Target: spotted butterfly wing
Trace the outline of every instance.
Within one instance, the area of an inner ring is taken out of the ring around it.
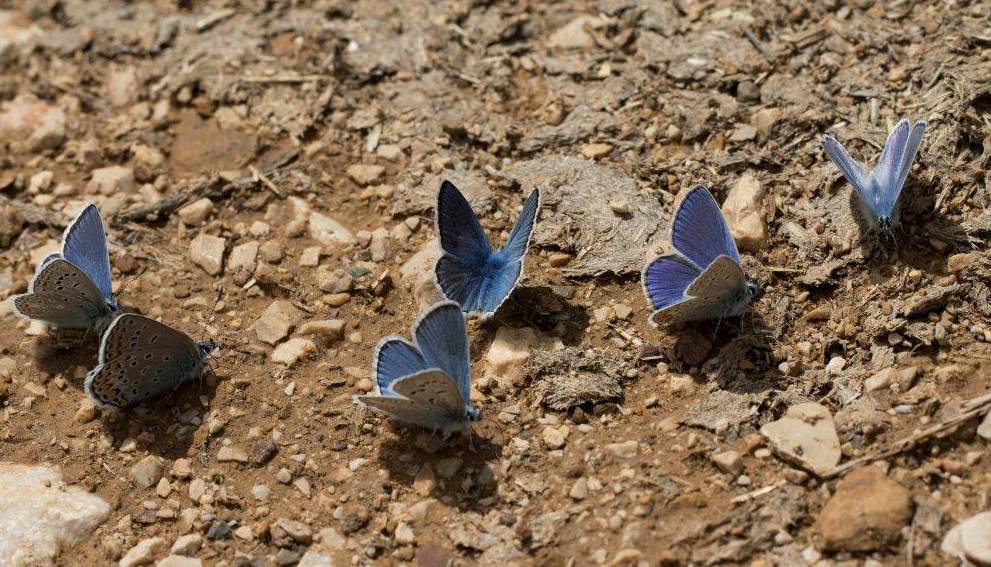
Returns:
[[[175,389],[184,382],[198,377],[203,368],[207,356],[213,348],[212,343],[196,343],[185,333],[152,319],[134,314],[125,314],[116,318],[107,330],[101,343],[98,366],[89,372],[84,384],[86,393],[99,405],[126,408]]]
[[[744,272],[737,263],[727,256],[720,256],[684,288],[681,297],[662,306],[654,305],[658,310],[651,317],[651,321],[654,325],[679,323],[739,315],[746,307],[749,299],[746,289],[747,282]],[[650,277],[655,278],[664,275],[656,273],[660,265],[653,268],[648,267],[648,273],[653,272]]]
[[[69,329],[99,329],[112,313],[100,291],[83,271],[73,264],[59,256],[49,256],[45,261],[32,280],[27,293],[11,298],[16,313],[23,317],[43,321],[57,327]]]

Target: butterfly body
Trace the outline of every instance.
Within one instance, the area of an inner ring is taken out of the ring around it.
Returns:
[[[676,209],[671,228],[671,241],[677,253],[663,255],[648,263],[642,274],[642,283],[648,299],[657,311],[651,317],[651,322],[657,325],[736,316],[745,312],[758,292],[757,286],[748,280],[741,264],[741,259],[732,236],[713,197],[705,187],[697,186],[688,193]]]
[[[64,232],[61,252],[48,255],[39,265],[26,293],[11,298],[15,312],[22,317],[44,321],[56,327],[66,329],[87,329],[103,333],[119,307],[111,292],[110,268],[103,222],[95,205],[89,203]]]
[[[481,419],[481,412],[469,403],[469,380],[470,366],[467,333],[461,307],[454,301],[444,301],[433,306],[421,315],[413,326],[413,342],[400,337],[386,337],[380,341],[373,354],[373,370],[377,393],[353,397],[356,402],[405,423],[422,427],[441,434],[445,439],[455,432],[462,432],[469,436],[471,424]]]
[[[822,145],[827,155],[840,170],[843,175],[854,188],[858,198],[859,211],[872,231],[888,234],[899,225],[900,219],[899,211],[900,195],[918,151],[927,125],[926,121],[918,121],[910,126],[908,120],[903,119],[895,127],[887,139],[878,164],[869,172],[856,162],[836,139],[829,135],[823,136]]]
[[[110,406],[122,409],[172,391],[184,383],[201,375],[208,357],[217,346],[211,341],[196,343],[186,334],[163,323],[135,314],[128,313],[118,317],[110,324],[101,342],[98,366],[89,372],[84,384],[85,390],[92,400],[101,406]]]
[[[479,313],[483,319],[490,317],[509,296],[523,276],[523,262],[535,224],[540,205],[540,192],[536,188],[528,197],[519,218],[514,226],[504,248],[493,250],[471,206],[457,188],[446,180],[442,185],[438,197],[436,224],[443,252],[435,265],[434,272],[437,284],[446,298],[457,302],[465,313]]]

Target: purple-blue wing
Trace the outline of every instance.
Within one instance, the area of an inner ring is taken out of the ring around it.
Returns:
[[[528,197],[503,249],[507,262],[521,262],[527,251],[540,207],[540,189],[534,189]]]
[[[671,241],[675,249],[696,265],[702,271],[720,255],[726,255],[738,263],[742,262],[738,250],[720,209],[711,193],[703,186],[695,186],[685,197],[677,208],[672,222]]]
[[[65,259],[83,271],[97,287],[109,306],[113,308],[116,304],[113,298],[111,284],[111,273],[104,225],[97,206],[90,202],[67,228],[63,238],[62,255]]]
[[[373,372],[375,381],[378,386],[380,395],[387,395],[391,390],[392,383],[398,379],[425,370],[427,366],[422,356],[414,344],[400,337],[386,337],[379,342],[373,355]]]
[[[823,148],[829,158],[838,168],[846,179],[853,187],[862,200],[876,217],[879,213],[879,200],[876,174],[866,172],[860,164],[852,158],[841,143],[831,136],[825,135],[822,140]]]
[[[487,238],[472,208],[461,192],[451,182],[444,180],[439,192],[437,207],[437,229],[444,253],[452,255],[468,263],[480,266],[485,263],[491,252]]]
[[[895,157],[896,161],[887,176],[890,180],[888,185],[882,185],[883,191],[882,204],[889,213],[893,210],[918,152],[927,123],[923,120],[916,122],[909,131],[907,120],[902,120],[896,129],[901,128],[905,133],[904,138]],[[888,150],[886,143],[885,152]]]
[[[470,371],[469,344],[465,322],[461,306],[452,300],[437,303],[419,317],[413,328],[413,334],[427,367],[441,369],[454,380],[464,400],[469,400],[469,377]]]
[[[658,257],[647,265],[642,274],[642,283],[646,294],[654,309],[660,310],[682,301],[686,299],[686,291],[702,272],[699,268],[689,261],[677,254],[671,254]]]

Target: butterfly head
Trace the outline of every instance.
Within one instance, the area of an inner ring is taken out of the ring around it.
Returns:
[[[207,341],[197,343],[197,346],[201,353],[204,358],[210,355],[213,351],[217,349],[218,345],[212,339]]]
[[[760,287],[755,283],[748,280],[745,285],[747,297],[751,301],[760,295],[762,291]]]
[[[482,417],[481,411],[477,408],[471,405],[466,405],[465,416],[469,422],[476,422],[481,421]]]

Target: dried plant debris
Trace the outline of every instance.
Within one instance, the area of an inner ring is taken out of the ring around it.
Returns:
[[[516,163],[505,171],[506,175],[525,187],[540,187],[543,192],[543,207],[541,219],[534,233],[534,242],[538,247],[558,249],[573,253],[575,257],[563,271],[570,276],[591,277],[609,273],[620,275],[639,273],[643,266],[646,254],[666,233],[667,220],[657,200],[640,191],[635,181],[618,170],[580,158],[550,156],[534,160]]]
[[[557,411],[563,411],[586,404],[595,404],[608,401],[617,401],[622,398],[624,367],[623,358],[617,359],[614,353],[568,347],[559,351],[536,351],[528,360],[524,369],[524,383],[528,385],[527,391],[535,402]]]

